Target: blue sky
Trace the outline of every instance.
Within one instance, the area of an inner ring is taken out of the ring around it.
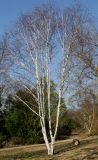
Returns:
[[[9,30],[9,28],[13,26],[13,25],[17,20],[20,15],[30,10],[31,10],[37,6],[39,6],[44,3],[46,3],[47,0],[0,0],[0,36],[2,36],[4,32]],[[82,5],[87,7],[95,17],[95,19],[98,25],[98,0],[80,0],[80,1]],[[57,6],[58,7],[63,8],[65,6],[69,6],[75,3],[75,1],[77,2],[78,0],[52,0],[50,1],[55,1]]]

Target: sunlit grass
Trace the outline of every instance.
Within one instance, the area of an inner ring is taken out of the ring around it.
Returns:
[[[84,141],[83,139],[79,141],[81,142],[79,146],[77,147],[72,144],[72,139],[68,140],[67,140],[56,142],[54,155],[52,156],[47,156],[47,151],[45,145],[32,145],[17,147],[5,149],[1,149],[0,152],[0,160],[66,160],[83,160],[81,159],[86,158],[86,160],[90,160],[92,158],[96,160],[98,159],[98,139],[94,137],[90,138],[86,138]]]

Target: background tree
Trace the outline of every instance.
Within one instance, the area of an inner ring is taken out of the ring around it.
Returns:
[[[9,100],[11,104],[11,108],[8,113],[5,120],[5,125],[10,135],[10,138],[15,142],[13,143],[20,144],[18,143],[23,144],[27,143],[28,144],[41,143],[43,142],[41,128],[39,120],[39,117],[36,117],[36,115],[31,113],[28,109],[23,103],[18,100],[11,98],[11,101]],[[36,102],[29,95],[27,90],[20,90],[16,93],[26,102],[29,98],[28,104],[29,103],[34,105],[34,108],[37,107]]]
[[[74,105],[77,104],[78,108],[77,106],[74,111],[73,111],[74,113],[74,117],[76,118],[76,122],[77,120],[80,124],[80,128],[85,131],[86,131],[86,133],[90,136],[93,132],[93,130],[95,126],[94,126],[97,116],[97,100],[96,95],[92,89],[87,87],[85,88],[82,87],[80,90],[78,90],[77,94],[73,96],[73,99],[72,97]],[[76,103],[74,103],[75,101]]]
[[[6,128],[10,135],[10,138],[13,139],[14,143],[18,144],[18,143],[22,144],[27,143],[39,143],[43,142],[42,138],[40,122],[39,121],[39,117],[35,117],[37,116],[33,113],[33,115],[24,104],[20,101],[16,99],[16,101],[13,97],[9,96],[7,102],[6,100],[7,106],[8,109],[8,105],[10,102],[10,106],[9,111],[6,117],[6,122],[5,124]],[[71,123],[69,126],[69,120],[67,117],[67,113],[65,104],[63,99],[62,97],[62,102],[60,118],[59,127],[60,132],[58,132],[57,137],[57,139],[60,139],[65,138],[70,135],[72,127],[71,128]],[[51,92],[52,96],[51,103],[52,107],[53,107],[51,112],[52,118],[52,127],[55,128],[55,127],[56,107],[58,98],[58,94],[56,92],[56,85],[51,80]],[[31,96],[28,91],[23,89],[17,92],[17,95],[30,105],[32,106],[30,107],[36,110],[37,110],[38,105],[33,97],[33,100]],[[49,133],[48,120],[47,116],[46,118],[46,125],[47,133]],[[35,91],[35,96],[36,94],[35,90],[32,90],[33,94]],[[47,98],[46,100],[46,106],[47,104]],[[49,141],[50,140],[49,138],[49,134],[48,137]],[[45,94],[47,94],[46,92]],[[46,112],[48,112],[47,110]]]

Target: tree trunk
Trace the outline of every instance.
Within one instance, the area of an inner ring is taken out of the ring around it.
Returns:
[[[49,148],[48,151],[48,155],[53,155],[54,153],[54,145],[55,144],[51,143]]]
[[[54,151],[54,140],[51,141],[50,144],[49,144],[47,136],[44,132],[43,134],[44,140],[47,148],[48,154],[49,155],[53,155]]]

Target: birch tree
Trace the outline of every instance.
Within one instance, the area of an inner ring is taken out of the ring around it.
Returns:
[[[54,37],[57,35],[55,35],[56,27],[55,14],[53,9],[48,7],[43,7],[41,8],[35,9],[35,11],[26,15],[22,16],[18,22],[15,31],[11,33],[11,37],[9,39],[9,43],[7,47],[8,51],[11,55],[12,56],[10,60],[14,61],[13,62],[13,67],[10,73],[11,73],[11,78],[15,83],[15,77],[18,84],[22,84],[23,87],[26,88],[38,104],[38,112],[37,112],[27,103],[17,95],[15,95],[16,98],[22,102],[34,113],[40,118],[40,122],[42,130],[43,137],[48,151],[48,155],[52,155],[53,153],[54,145],[57,133],[59,118],[61,102],[61,98],[62,94],[61,95],[63,84],[63,72],[60,81],[60,87],[58,91],[59,92],[56,117],[56,122],[54,130],[52,127],[51,110],[52,106],[53,107],[51,103],[51,89],[50,91],[51,85],[51,77],[52,77],[51,73],[52,69],[51,68],[53,64],[52,59],[55,55],[51,54],[53,53],[53,43],[55,43]],[[45,123],[46,116],[48,116],[50,140],[50,142],[49,142],[47,133],[46,128],[46,121]],[[37,95],[35,95],[31,92],[30,88],[35,88],[37,91]],[[46,106],[45,101],[47,95],[47,106]],[[48,114],[46,113],[46,109],[45,107],[47,107]],[[28,87],[28,83],[29,85],[31,87]],[[45,92],[46,90],[46,94],[45,96]]]
[[[76,29],[79,24],[79,20],[81,16],[83,20],[85,16],[80,14],[80,17],[77,13],[77,9],[65,9],[63,13],[58,13],[51,7],[45,6],[38,8],[31,12],[27,14],[22,16],[15,25],[15,30],[8,34],[8,42],[6,47],[7,51],[5,50],[10,56],[9,60],[12,64],[9,71],[11,82],[12,82],[11,87],[15,87],[16,85],[16,89],[23,86],[36,101],[38,105],[36,110],[33,109],[30,104],[26,102],[14,92],[13,93],[18,100],[19,100],[29,109],[39,117],[43,136],[48,151],[48,155],[53,155],[55,142],[59,123],[60,111],[62,105],[62,97],[67,94],[67,89],[71,84],[74,77],[74,68],[75,62],[73,56],[74,50],[79,48],[75,44],[73,48],[73,42],[78,39],[73,35],[76,35]],[[52,108],[54,107],[51,102],[51,79],[57,82],[58,102],[56,108],[55,123],[55,127],[52,126]],[[50,137],[48,139],[48,134],[46,128],[46,117],[48,117],[49,133]],[[32,93],[31,89],[35,89],[37,94]],[[47,100],[47,105],[46,102],[46,98]]]

